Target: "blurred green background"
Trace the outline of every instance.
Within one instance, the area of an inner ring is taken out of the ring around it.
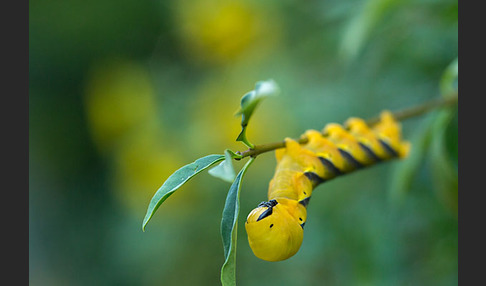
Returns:
[[[367,118],[377,115],[382,109],[398,110],[440,96],[439,82],[447,66],[458,56],[458,2],[446,0],[407,1],[394,0],[262,1],[218,1],[38,0],[29,2],[29,154],[29,267],[30,285],[218,285],[224,257],[219,227],[228,184],[202,172],[165,202],[142,233],[141,223],[151,197],[169,175],[180,167],[208,154],[222,154],[225,148],[243,151],[245,146],[234,141],[240,130],[238,117],[234,116],[241,98],[258,81],[272,78],[280,85],[281,95],[264,100],[250,121],[247,137],[255,144],[279,141],[286,137],[297,137],[307,129],[321,129],[328,122],[341,122],[352,116]],[[283,262],[272,263],[259,260],[251,252],[242,226],[249,211],[266,198],[267,188],[275,167],[274,153],[261,154],[248,170],[242,185],[237,258],[237,280],[239,285],[458,285],[457,158],[457,112],[453,110],[453,117],[444,119],[436,112],[403,122],[404,137],[414,143],[410,159],[386,163],[335,180],[318,187],[311,200],[303,245],[297,255]],[[236,162],[238,170],[244,162]]]

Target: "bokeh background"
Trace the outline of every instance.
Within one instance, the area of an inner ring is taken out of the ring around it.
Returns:
[[[280,85],[281,95],[264,100],[250,121],[248,137],[255,144],[279,141],[286,137],[297,137],[307,129],[320,129],[328,122],[342,122],[350,116],[370,118],[384,109],[398,110],[440,96],[439,86],[443,73],[458,54],[458,0],[401,1],[397,0],[258,1],[254,0],[213,1],[37,0],[29,2],[29,271],[30,285],[218,285],[224,257],[219,227],[228,184],[203,172],[190,181],[163,204],[142,233],[141,223],[151,197],[169,175],[180,167],[208,154],[222,154],[225,148],[243,151],[246,147],[235,140],[240,130],[238,117],[234,116],[242,96],[260,80],[273,79]],[[239,285],[458,285],[457,144],[457,115],[441,124],[436,124],[439,114],[435,112],[403,122],[404,137],[414,144],[410,160],[390,162],[320,185],[312,197],[303,245],[297,255],[283,262],[272,263],[259,260],[251,252],[242,226],[249,211],[266,198],[267,188],[275,167],[274,153],[267,153],[257,158],[248,171],[242,185],[237,257],[237,280]]]

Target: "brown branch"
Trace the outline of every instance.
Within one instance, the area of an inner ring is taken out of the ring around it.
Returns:
[[[414,117],[421,115],[435,109],[444,107],[451,106],[458,104],[458,96],[457,92],[449,96],[441,97],[423,103],[417,106],[412,107],[396,111],[392,113],[394,117],[397,121],[402,121]],[[281,141],[282,142],[276,142],[258,145],[255,145],[255,147],[242,152],[237,151],[241,156],[241,158],[249,157],[255,157],[260,154],[275,150],[281,148],[285,148],[285,142]],[[379,122],[379,117],[374,117],[367,120],[366,121],[368,125],[373,125]],[[302,144],[308,143],[308,138],[303,137],[295,140],[299,143]]]

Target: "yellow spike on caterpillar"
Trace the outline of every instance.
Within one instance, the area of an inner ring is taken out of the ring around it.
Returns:
[[[285,138],[285,148],[276,150],[277,164],[274,175],[269,184],[268,197],[269,201],[260,203],[248,216],[245,226],[248,237],[249,244],[256,257],[268,261],[281,261],[291,257],[297,253],[303,240],[303,231],[307,216],[307,207],[313,191],[319,184],[336,177],[381,162],[395,158],[403,158],[408,155],[410,148],[410,143],[401,140],[401,127],[389,111],[383,111],[380,116],[380,121],[373,126],[369,127],[364,120],[357,118],[349,118],[343,126],[333,123],[327,124],[321,133],[315,130],[308,130],[301,136],[307,138],[307,143],[301,145],[296,140]]]

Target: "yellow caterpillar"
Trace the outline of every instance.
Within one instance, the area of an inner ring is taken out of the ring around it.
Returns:
[[[407,156],[410,148],[410,144],[401,140],[401,127],[395,120],[390,112],[385,111],[380,114],[380,121],[371,127],[366,124],[364,120],[357,118],[349,118],[343,126],[333,123],[326,125],[322,133],[315,130],[307,130],[303,136],[308,139],[306,144],[301,144],[289,138],[285,139],[285,148],[276,150],[277,165],[274,176],[269,184],[268,197],[269,201],[260,203],[248,216],[245,225],[248,237],[249,244],[256,257],[268,261],[279,261],[287,259],[294,255],[300,248],[303,238],[303,231],[306,220],[307,208],[313,189],[323,182],[344,174],[384,161]]]

